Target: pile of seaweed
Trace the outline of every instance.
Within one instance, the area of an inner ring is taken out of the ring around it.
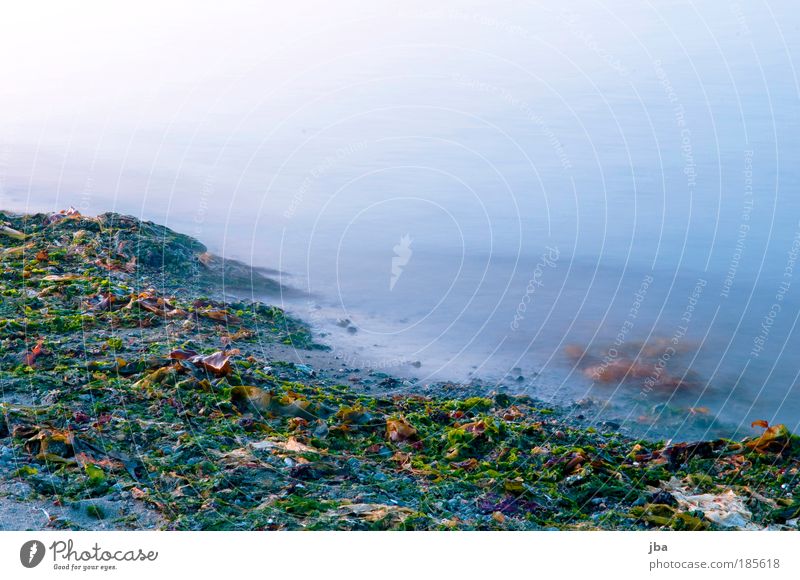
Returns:
[[[762,434],[739,441],[719,440],[684,443],[636,440],[612,430],[582,426],[532,399],[501,394],[464,398],[454,396],[369,395],[302,366],[274,359],[274,344],[317,349],[308,327],[274,306],[228,298],[220,289],[232,276],[237,284],[273,284],[258,274],[210,255],[200,242],[153,224],[113,213],[91,218],[70,210],[49,215],[0,215],[0,448],[0,484],[0,494],[14,494],[14,500],[54,506],[82,505],[94,521],[123,529],[154,525],[168,529],[642,529],[794,529],[800,515],[800,441],[783,426],[757,422]],[[52,528],[96,527],[53,510],[46,511]]]

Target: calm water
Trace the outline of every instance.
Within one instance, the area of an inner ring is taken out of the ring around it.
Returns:
[[[35,16],[41,37],[17,34],[13,18],[0,18],[0,206],[20,210],[78,208],[86,214],[114,210],[154,219],[198,237],[219,253],[283,271],[283,282],[309,293],[284,305],[315,323],[355,366],[414,373],[424,381],[475,376],[562,403],[591,398],[579,412],[658,435],[745,434],[754,419],[800,423],[798,374],[800,267],[794,263],[800,245],[798,31],[800,16],[789,1],[722,3],[707,7],[684,2],[585,2],[518,4],[511,8],[456,1],[436,10],[404,2],[402,9],[313,5],[276,13],[249,5],[225,13],[206,8],[166,12],[155,24],[146,5],[119,29],[99,21],[105,6]]]

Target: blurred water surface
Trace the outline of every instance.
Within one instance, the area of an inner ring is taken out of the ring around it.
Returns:
[[[646,433],[670,436],[745,433],[754,419],[785,422],[795,429],[800,419],[797,379],[800,206],[798,191],[798,13],[789,1],[699,5],[689,2],[585,1],[560,3],[406,2],[388,5],[305,3],[275,9],[251,2],[158,5],[144,2],[121,14],[105,3],[2,8],[0,41],[0,207],[19,210],[54,210],[73,205],[86,214],[114,210],[151,219],[199,237],[215,252],[283,272],[282,282],[308,291],[308,298],[286,300],[284,305],[311,321],[360,366],[414,373],[425,381],[476,376],[559,402],[595,399],[582,413],[616,420]]]

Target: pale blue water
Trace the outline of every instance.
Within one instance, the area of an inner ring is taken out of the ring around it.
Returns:
[[[754,419],[800,423],[797,359],[800,268],[793,268],[795,236],[800,235],[799,156],[798,14],[790,1],[697,5],[686,2],[580,2],[556,8],[552,3],[499,6],[453,2],[438,10],[404,3],[401,8],[314,5],[283,14],[245,4],[238,11],[170,9],[154,27],[145,8],[128,16],[144,37],[70,13],[54,13],[41,24],[42,37],[20,37],[7,17],[0,47],[0,205],[9,209],[58,209],[72,204],[88,214],[112,209],[160,221],[197,236],[219,253],[286,272],[283,282],[309,291],[311,297],[284,304],[311,321],[356,365],[417,374],[423,381],[476,376],[563,403],[591,396],[602,404],[579,411],[654,434],[743,434]],[[642,376],[593,384],[591,371],[564,353],[573,344],[599,359],[641,356]],[[684,377],[685,388],[646,388],[648,378]],[[359,329],[354,335],[334,323],[344,317]],[[669,403],[669,420],[653,405]],[[666,351],[665,371],[654,374]],[[103,51],[91,40],[100,33]]]

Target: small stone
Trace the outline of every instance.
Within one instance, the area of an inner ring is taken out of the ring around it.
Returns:
[[[672,506],[677,506],[678,504],[677,500],[667,491],[660,490],[654,493],[649,497],[649,502],[655,504],[662,504]]]

